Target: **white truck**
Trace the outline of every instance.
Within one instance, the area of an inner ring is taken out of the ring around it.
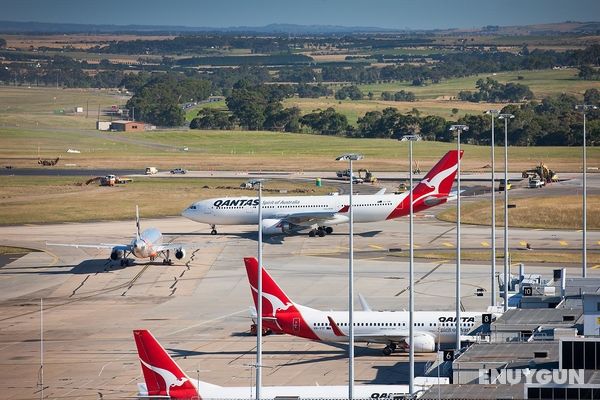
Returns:
[[[545,187],[545,182],[538,178],[530,178],[528,183],[528,187],[531,188],[542,188],[544,185]]]
[[[155,167],[146,167],[145,171],[145,175],[153,175],[158,173],[158,169]]]

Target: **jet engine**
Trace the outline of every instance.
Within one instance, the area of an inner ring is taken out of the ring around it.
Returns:
[[[182,248],[175,251],[175,257],[179,260],[180,260],[185,257],[186,254],[184,249]]]
[[[119,249],[116,249],[116,248],[112,250],[110,255],[110,259],[114,261],[119,260],[124,258],[124,251]]]
[[[436,346],[434,338],[432,336],[425,334],[415,336],[414,341],[414,351],[417,353],[427,353],[434,352]],[[408,337],[407,342],[408,344]]]
[[[279,234],[289,232],[292,230],[292,226],[288,222],[282,221],[279,219],[264,219],[262,223],[263,233],[269,235],[275,234]]]

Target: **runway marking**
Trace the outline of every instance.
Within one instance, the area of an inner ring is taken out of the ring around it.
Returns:
[[[373,244],[369,244],[368,246],[375,249],[381,250],[385,250],[385,248],[381,246]]]
[[[54,258],[53,259],[53,261],[47,266],[50,267],[56,265],[59,259],[59,258],[57,255],[46,249],[44,249],[40,250],[47,254]]]
[[[425,279],[431,274],[436,271],[439,267],[443,265],[442,263],[437,263],[436,266],[429,271],[414,282],[414,286],[418,285],[421,281]],[[396,294],[395,295],[396,297],[409,290],[409,286],[408,286]]]
[[[444,242],[443,245],[447,247],[452,248],[454,247],[454,244],[448,242]]]
[[[563,246],[568,246],[568,242],[564,241],[559,241],[560,245]]]
[[[164,336],[168,336],[176,334],[193,328],[207,324],[227,318],[239,314],[248,312],[248,309],[245,309],[238,311],[228,314],[209,320],[205,321],[195,324],[189,326],[172,332],[168,334]]]
[[[594,266],[590,268],[592,269],[596,269],[600,268],[600,264],[596,265],[594,265]]]
[[[490,247],[490,244],[486,241],[482,241],[481,244],[481,246],[486,247]]]
[[[435,237],[430,241],[429,240],[429,244],[433,243],[433,242],[442,237],[448,233],[455,229],[455,227],[453,227]]]

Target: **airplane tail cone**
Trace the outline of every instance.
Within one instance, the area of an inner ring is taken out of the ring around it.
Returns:
[[[201,399],[196,388],[187,376],[180,368],[166,351],[148,330],[134,330],[133,333],[146,385],[147,391],[149,396],[169,396],[173,399],[190,399],[199,400]]]

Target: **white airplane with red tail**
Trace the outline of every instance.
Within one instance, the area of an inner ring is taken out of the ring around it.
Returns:
[[[197,400],[208,399],[236,399],[240,400],[251,399],[255,388],[249,387],[224,387],[191,378],[187,376],[148,330],[135,330],[133,333],[144,377],[145,383],[138,383],[138,397]],[[268,400],[280,398],[307,399],[348,399],[348,386],[266,386],[261,388],[261,396],[263,400]],[[408,392],[408,385],[354,385],[354,399],[402,399]],[[420,391],[424,390],[436,382],[437,378],[415,378],[415,390]],[[442,378],[442,383],[447,383],[447,379]]]
[[[262,280],[263,286],[262,318],[264,327],[276,333],[284,333],[316,341],[331,342],[348,342],[349,315],[348,311],[332,311],[326,312],[307,307],[293,302],[276,283],[263,266]],[[355,311],[353,317],[355,341],[384,344],[383,355],[389,355],[399,347],[406,349],[410,346],[409,339],[409,313],[405,311],[373,311],[367,306],[367,311]],[[456,335],[456,321],[452,312],[440,311],[416,311],[414,315],[414,352],[434,352],[440,344],[455,343]],[[472,342],[478,339],[472,334],[478,331],[483,323],[490,323],[499,315],[495,309],[489,308],[487,313],[475,312],[461,312],[461,341]],[[254,302],[257,308],[258,263],[255,258],[245,258],[244,260]]]
[[[302,196],[268,197],[263,198],[263,234],[278,234],[310,229],[309,235],[322,237],[333,232],[332,226],[349,222],[349,196]],[[258,221],[258,198],[254,197],[216,198],[196,202],[182,212],[183,216],[192,220],[211,225],[213,235],[217,234],[216,225],[256,225]],[[456,149],[446,153],[442,158],[413,189],[413,211],[418,212],[446,202],[451,196],[451,189],[456,176],[459,154]],[[399,194],[387,194],[359,195],[353,196],[354,223],[364,223],[388,220],[408,215],[410,197],[409,191]]]

